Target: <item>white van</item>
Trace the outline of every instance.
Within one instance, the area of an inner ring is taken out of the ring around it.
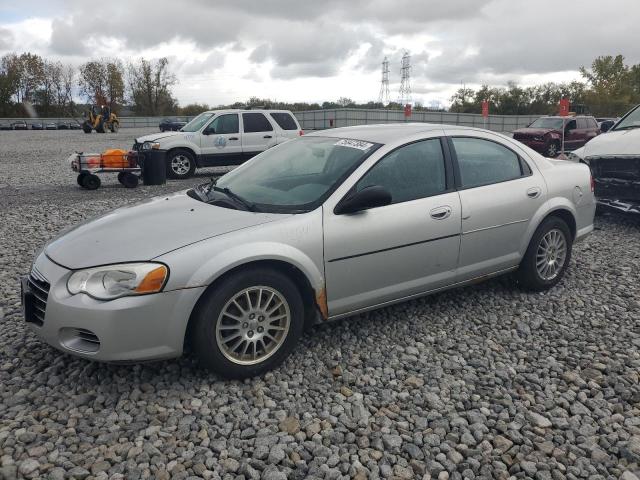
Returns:
[[[154,149],[167,151],[167,175],[171,178],[189,178],[197,167],[202,167],[239,164],[269,148],[304,133],[295,117],[289,110],[241,110],[235,109],[203,112],[192,120],[179,131],[150,134],[136,139],[133,148],[136,152]]]

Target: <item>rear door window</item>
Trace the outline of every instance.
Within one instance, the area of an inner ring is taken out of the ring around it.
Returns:
[[[269,114],[283,130],[297,130],[298,127],[295,121],[289,113],[283,112],[274,112]]]
[[[273,131],[273,127],[269,121],[264,115],[263,113],[256,112],[254,113],[243,113],[244,133],[262,132]]]
[[[589,128],[587,121],[585,118],[581,118],[577,119],[577,128],[580,129],[585,129]]]
[[[529,174],[530,169],[523,169],[519,156],[511,150],[495,142],[478,138],[462,137],[453,137],[452,141],[454,146],[459,168],[462,188],[470,188],[513,180]]]

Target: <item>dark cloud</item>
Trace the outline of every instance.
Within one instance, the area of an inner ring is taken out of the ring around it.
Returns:
[[[233,75],[247,79],[289,79],[303,77],[329,77],[340,73],[345,67],[372,74],[380,69],[383,58],[389,56],[391,84],[399,82],[400,59],[405,48],[412,54],[412,84],[416,95],[428,95],[456,87],[459,83],[476,84],[486,82],[497,85],[531,74],[546,74],[576,70],[600,55],[623,53],[629,63],[640,63],[640,42],[635,41],[640,8],[639,0],[611,0],[606,5],[600,0],[567,1],[543,0],[528,2],[509,0],[451,0],[443,2],[420,0],[230,0],[134,1],[112,0],[107,7],[80,0],[68,0],[51,9],[51,0],[31,0],[29,10],[54,19],[49,54],[76,58],[91,56],[98,46],[102,53],[114,44],[113,57],[119,54],[117,47],[133,52],[163,45],[177,39],[185,41],[198,57],[178,56],[175,65],[179,72],[195,74],[223,69],[225,58],[245,55],[252,65]],[[0,24],[0,50],[20,50],[19,40]]]

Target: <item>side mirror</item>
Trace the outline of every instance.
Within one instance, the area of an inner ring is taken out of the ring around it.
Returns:
[[[205,135],[211,135],[216,133],[215,130],[216,129],[212,126],[209,126],[205,128],[205,129],[202,133]]]
[[[334,214],[346,214],[353,213],[377,207],[388,205],[391,203],[392,199],[390,192],[381,186],[374,185],[365,188],[346,197],[340,202],[338,204],[334,210]]]

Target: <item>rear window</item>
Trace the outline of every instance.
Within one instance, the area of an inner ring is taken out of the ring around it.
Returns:
[[[283,130],[297,130],[298,128],[297,124],[290,114],[281,112],[279,113],[270,113],[271,116],[276,122]]]
[[[258,132],[273,131],[273,127],[266,117],[261,113],[243,113],[244,132],[247,133]]]
[[[586,118],[581,118],[577,119],[577,128],[580,129],[585,129],[589,128],[589,126]]]

